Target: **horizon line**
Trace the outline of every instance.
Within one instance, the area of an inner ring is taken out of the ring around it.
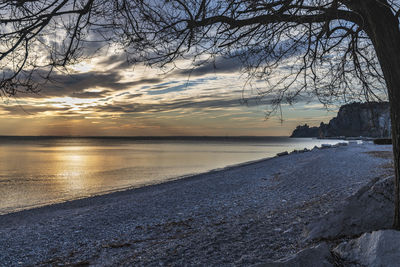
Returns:
[[[266,135],[265,136],[259,135],[234,135],[230,136],[218,135],[161,135],[149,136],[141,135],[129,136],[123,135],[119,136],[107,135],[96,136],[90,135],[0,135],[0,138],[9,137],[22,137],[20,138],[26,137],[30,138],[34,137],[38,137],[61,138],[255,138],[278,137],[290,137],[286,135]]]

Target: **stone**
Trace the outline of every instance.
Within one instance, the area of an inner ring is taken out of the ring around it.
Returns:
[[[324,148],[322,149],[326,148],[330,148],[333,146],[330,144],[321,144],[321,148]]]
[[[278,157],[284,156],[290,154],[286,151],[278,153],[277,154]]]
[[[302,126],[297,126],[290,137],[318,137],[322,138],[355,137],[363,137],[386,138],[390,137],[391,130],[390,109],[389,102],[381,102],[359,103],[353,103],[341,106],[336,117],[330,120],[328,124],[321,122],[320,127],[310,127],[306,124]]]
[[[342,258],[342,260],[353,263],[357,263],[364,266],[375,267],[400,267],[400,231],[390,230],[382,230],[378,231],[375,231],[371,233],[364,233],[361,237],[339,244],[333,251]]]
[[[355,194],[346,199],[343,206],[331,212],[307,226],[305,241],[328,239],[333,239],[345,236],[351,236],[358,235],[363,233],[391,227],[394,207],[393,185],[394,181],[393,175],[382,179],[375,179],[362,188]]]
[[[319,150],[319,147],[316,146],[315,145],[311,151]]]
[[[294,255],[282,259],[278,261],[266,263],[261,264],[256,266],[271,267],[288,267],[286,266],[295,267],[333,267],[333,258],[330,251],[329,246],[324,242],[314,247],[308,248],[301,251]]]

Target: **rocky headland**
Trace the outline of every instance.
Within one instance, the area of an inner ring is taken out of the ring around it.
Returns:
[[[390,135],[391,130],[390,115],[390,108],[388,102],[371,102],[369,103],[352,103],[341,106],[336,117],[332,119],[326,124],[322,122],[319,127],[311,127],[306,124],[302,126],[297,126],[290,137],[317,137],[322,138],[345,137],[357,137],[388,138]]]

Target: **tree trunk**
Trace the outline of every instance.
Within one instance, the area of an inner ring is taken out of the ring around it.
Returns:
[[[373,44],[385,78],[387,87],[390,104],[391,119],[392,127],[392,138],[394,159],[395,179],[394,187],[395,205],[393,228],[400,229],[400,197],[399,192],[400,180],[400,37],[399,22],[389,8],[380,2],[375,0],[369,1],[362,0],[357,2],[357,10],[361,13],[365,20],[364,28],[371,39]]]

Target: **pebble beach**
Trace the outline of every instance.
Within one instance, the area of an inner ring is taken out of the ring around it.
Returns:
[[[295,153],[225,168],[164,183],[12,213],[0,216],[0,266],[190,266],[194,265],[241,266],[256,265],[273,261],[294,253],[309,245],[303,242],[306,226],[341,205],[343,201],[369,182],[382,174],[390,159],[375,156],[382,152],[389,153],[392,146],[384,145],[380,146],[369,143],[359,144],[352,143],[347,146],[318,149],[302,153]]]

